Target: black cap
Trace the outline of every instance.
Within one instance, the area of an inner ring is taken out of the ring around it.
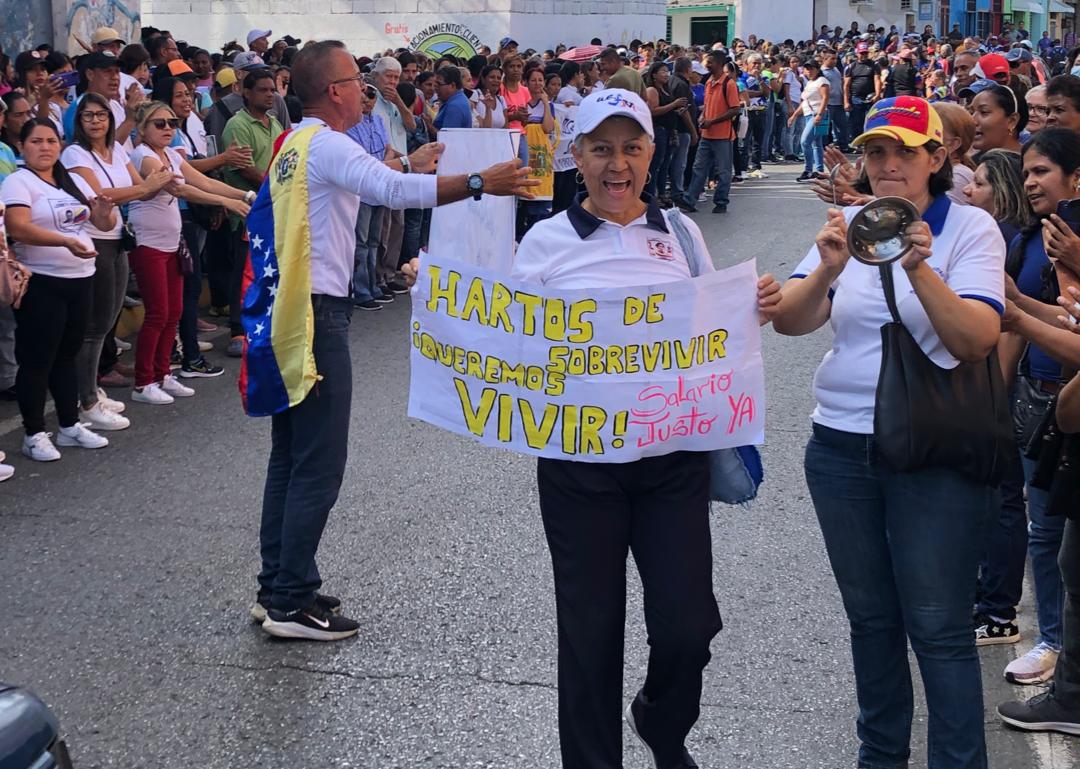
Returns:
[[[114,67],[119,68],[120,64],[118,57],[110,52],[104,51],[91,53],[81,58],[79,62],[81,71],[93,69],[106,69]]]
[[[290,35],[286,35],[281,38],[288,46],[293,47],[299,46],[302,41],[298,38],[294,37]]]
[[[18,54],[15,60],[14,66],[17,72],[22,72],[27,71],[36,67],[46,67],[45,58],[46,54],[35,50],[33,51],[25,51]]]

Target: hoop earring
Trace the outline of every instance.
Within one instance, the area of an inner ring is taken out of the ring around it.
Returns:
[[[647,186],[651,183],[652,177],[651,172],[647,172],[647,176],[646,185]]]
[[[575,176],[575,183],[579,186],[584,185],[584,180],[583,176],[578,169]],[[1077,187],[1080,189],[1080,186]]]

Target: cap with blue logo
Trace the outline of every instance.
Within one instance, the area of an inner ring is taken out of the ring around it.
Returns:
[[[627,117],[637,122],[650,138],[654,137],[653,125],[650,110],[642,98],[636,93],[623,89],[613,88],[594,92],[583,99],[579,107],[575,127],[575,137],[591,133],[604,121],[612,117]]]

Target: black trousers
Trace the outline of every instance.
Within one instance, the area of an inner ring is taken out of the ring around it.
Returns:
[[[1065,590],[1065,599],[1063,615],[1063,638],[1062,649],[1056,665],[1053,685],[1055,698],[1064,706],[1080,712],[1080,522],[1070,519],[1066,523],[1062,545],[1059,554],[1059,563]]]
[[[712,555],[709,523],[707,454],[683,452],[622,464],[599,464],[539,459],[537,475],[541,512],[553,562],[558,629],[559,728],[564,769],[622,769],[623,669],[627,555],[632,552],[643,584],[645,617],[650,654],[642,695],[645,702],[642,719],[652,747],[661,756],[680,756],[684,740],[699,716],[703,670],[710,659],[709,643],[723,625],[712,588]]]
[[[70,427],[78,421],[78,382],[75,358],[82,344],[88,323],[93,289],[93,277],[62,278],[34,273],[20,306],[16,311],[15,352],[19,368],[16,377],[16,392],[26,435],[31,436],[45,430],[44,414],[47,392],[52,393],[60,427]]]

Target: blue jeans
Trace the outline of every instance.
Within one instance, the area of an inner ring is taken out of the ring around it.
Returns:
[[[801,145],[800,140],[804,129],[805,119],[801,112],[801,107],[796,105],[795,109],[798,114],[793,124],[788,128],[787,121],[790,117],[790,110],[785,106],[785,133],[783,137],[784,150],[786,154],[798,157],[801,152]]]
[[[361,203],[355,227],[356,243],[354,252],[353,297],[355,302],[362,303],[382,297],[383,293],[378,286],[377,261],[382,224],[383,207],[373,206]]]
[[[690,132],[677,132],[677,145],[672,152],[669,173],[673,200],[683,199],[685,193],[684,179],[691,138]]]
[[[1058,561],[1066,520],[1066,516],[1047,516],[1046,511],[1049,492],[1034,488],[1028,483],[1027,487],[1028,537],[1028,552],[1031,562],[1032,579],[1034,584],[1039,633],[1037,641],[1046,643],[1059,651],[1062,644],[1062,614],[1064,602],[1064,589]],[[1035,461],[1022,457],[1025,481],[1030,481],[1035,468]]]
[[[908,766],[913,700],[907,641],[916,653],[928,703],[928,769],[986,769],[982,683],[971,618],[976,573],[993,491],[946,468],[898,474],[877,460],[872,436],[846,433],[815,425],[805,456],[806,477],[833,570],[849,621],[858,704],[859,768],[894,769]]]
[[[822,137],[817,134],[817,126],[813,119],[804,117],[804,124],[801,136],[801,142],[805,163],[804,170],[808,173],[815,171],[824,171]]]
[[[1024,477],[1020,454],[1016,451],[992,502],[992,515],[988,533],[984,560],[980,566],[978,600],[975,611],[1000,619],[1015,620],[1016,608],[1022,598],[1023,582],[1027,553],[1027,521],[1024,497]]]
[[[258,577],[260,597],[269,597],[273,608],[286,612],[309,607],[322,583],[315,557],[330,510],[336,502],[346,466],[352,387],[352,372],[348,336],[353,304],[351,299],[313,295],[314,319],[314,358],[322,378],[300,404],[272,416],[271,448],[264,491],[260,536],[262,568]]]
[[[654,125],[654,153],[649,167],[650,179],[645,189],[653,196],[666,194],[666,189],[671,156],[670,135],[667,128],[663,126]]]
[[[720,139],[700,139],[698,146],[694,164],[692,180],[684,201],[692,207],[696,203],[710,177],[715,173],[718,177],[713,199],[715,205],[728,205],[732,177],[733,141]]]

